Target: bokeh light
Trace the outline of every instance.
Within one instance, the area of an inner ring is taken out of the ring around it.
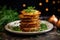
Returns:
[[[45,8],[45,11],[49,11],[49,9],[47,8]]]
[[[58,9],[58,12],[60,12],[60,9]]]
[[[60,3],[60,1],[57,1],[57,3]]]
[[[49,1],[49,0],[45,0],[47,4]]]
[[[42,6],[42,3],[39,3],[39,6]]]
[[[24,7],[26,7],[26,4],[21,5]]]
[[[54,4],[57,2],[53,1],[51,2]]]

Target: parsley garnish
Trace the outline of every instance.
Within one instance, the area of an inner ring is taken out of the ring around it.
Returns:
[[[29,7],[26,9],[25,8],[25,12],[30,13],[31,12],[35,12],[36,10],[34,9],[36,8],[31,6]]]

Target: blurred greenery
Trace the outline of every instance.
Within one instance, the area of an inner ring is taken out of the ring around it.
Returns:
[[[12,21],[14,21],[19,19],[18,16],[18,12],[16,10],[12,10],[10,7],[8,10],[6,6],[2,6],[4,7],[0,7],[0,32],[4,30],[4,26],[8,23]]]

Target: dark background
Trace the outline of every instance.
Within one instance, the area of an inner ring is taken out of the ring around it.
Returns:
[[[46,4],[45,0],[0,0],[0,6],[8,5],[7,6],[7,8],[10,7],[13,9],[17,9],[18,12],[28,7],[29,6],[35,6],[37,10],[41,11],[41,16],[51,16],[51,15],[55,14],[55,15],[60,17],[59,14],[60,16],[60,10],[57,9],[60,9],[60,0],[48,0],[50,1],[47,3]],[[40,1],[41,2],[44,4],[41,6],[39,6]],[[49,7],[49,11],[45,11],[46,6],[48,9]],[[26,4],[26,7],[21,6],[24,4]],[[55,4],[51,3],[54,1],[55,1]],[[59,1],[59,3],[57,2]]]

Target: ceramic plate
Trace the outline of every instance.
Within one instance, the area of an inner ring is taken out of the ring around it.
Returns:
[[[40,23],[45,23],[46,24],[48,29],[46,30],[33,32],[28,32],[16,31],[9,29],[12,28],[14,26],[19,26],[20,24],[20,20],[16,20],[18,21],[11,22],[6,25],[5,28],[7,31],[18,34],[29,34],[27,35],[32,34],[38,34],[45,33],[52,30],[53,28],[53,24],[50,23],[50,22],[43,20],[40,21]]]

